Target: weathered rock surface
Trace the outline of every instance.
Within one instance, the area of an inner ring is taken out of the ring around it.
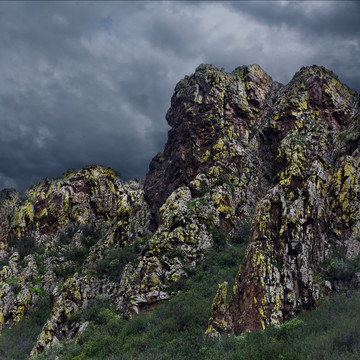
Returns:
[[[360,249],[360,163],[360,121],[358,95],[342,84],[332,72],[317,66],[302,68],[287,86],[276,83],[257,65],[239,67],[229,74],[210,65],[200,65],[195,72],[177,84],[167,116],[171,128],[165,149],[152,160],[144,185],[134,181],[124,182],[112,170],[95,166],[69,172],[57,180],[45,180],[21,194],[14,191],[2,191],[0,198],[0,250],[3,264],[0,274],[0,328],[16,324],[44,295],[51,298],[50,315],[33,350],[32,355],[42,352],[61,339],[72,339],[87,325],[72,322],[72,316],[100,294],[110,298],[123,318],[151,310],[160,301],[175,295],[175,283],[188,275],[189,267],[198,265],[216,240],[215,232],[222,228],[230,238],[240,231],[242,222],[251,221],[251,236],[246,258],[238,273],[229,306],[226,301],[227,284],[221,284],[213,303],[207,334],[216,338],[222,334],[240,333],[278,324],[292,317],[297,309],[313,307],[317,299],[341,287],[339,282],[331,282],[321,277],[319,267],[334,249],[344,246],[348,257],[356,257]],[[133,249],[134,245],[138,251],[125,265],[111,255],[120,249]],[[344,285],[354,289],[359,287],[358,272]],[[118,266],[120,270],[114,277],[110,272]]]
[[[264,182],[255,135],[262,121],[265,105],[273,96],[279,84],[272,82],[271,78],[257,65],[239,67],[230,74],[218,70],[210,65],[200,65],[194,74],[184,79],[178,83],[171,101],[171,106],[166,116],[168,122],[171,127],[167,144],[163,153],[156,155],[150,164],[150,169],[145,181],[144,190],[155,218],[160,221],[159,209],[169,195],[180,186],[187,186],[191,181],[195,180],[193,192],[197,191],[205,191],[216,182],[236,182],[240,184],[239,189],[242,193],[248,212],[252,212],[257,200],[258,187],[264,187]]]
[[[185,266],[195,266],[202,258],[206,250],[213,245],[213,230],[224,226],[230,233],[235,229],[238,219],[249,219],[269,183],[264,177],[260,153],[255,135],[262,119],[262,108],[275,93],[279,86],[257,65],[239,68],[230,74],[218,70],[210,65],[200,65],[192,76],[186,78],[177,85],[167,117],[169,123],[172,127],[164,154],[158,154],[152,161],[145,181],[144,190],[154,217],[158,224],[158,228],[143,250],[141,260],[135,265],[131,264],[125,269],[120,288],[122,294],[118,302],[118,308],[125,317],[148,308],[159,301],[171,297],[171,284],[186,275]]]
[[[340,83],[332,73],[322,67],[302,68],[287,86],[279,90],[275,101],[259,134],[259,147],[270,144],[267,160],[272,162],[274,183],[268,193],[257,205],[252,224],[251,237],[246,259],[238,274],[233,296],[226,314],[231,320],[233,325],[232,331],[238,334],[248,330],[262,329],[269,325],[276,325],[293,317],[296,309],[312,307],[321,295],[321,284],[315,281],[315,271],[334,247],[355,243],[346,241],[359,235],[360,206],[359,147],[359,111],[356,94]],[[212,334],[229,333],[229,328],[218,328]],[[214,326],[210,318],[209,330]]]
[[[51,180],[47,179],[29,189],[23,195],[13,191],[4,191],[0,206],[0,244],[3,260],[9,259],[0,272],[0,329],[4,326],[13,326],[35,305],[41,297],[50,296],[52,305],[49,320],[45,325],[32,354],[40,353],[56,341],[76,335],[77,331],[71,328],[69,320],[70,315],[87,306],[88,302],[100,294],[116,295],[116,284],[106,276],[101,281],[97,277],[97,266],[109,249],[120,248],[131,244],[137,239],[149,235],[151,216],[149,208],[144,198],[142,186],[135,181],[123,182],[113,170],[101,167],[93,166],[76,171],[68,171],[61,179]]]

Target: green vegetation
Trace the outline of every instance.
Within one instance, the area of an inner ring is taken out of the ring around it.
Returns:
[[[13,291],[14,291],[15,295],[17,295],[21,290],[21,286],[18,282],[17,279],[13,278],[14,279],[10,279],[6,280],[6,283],[11,286]]]
[[[53,269],[56,275],[66,278],[71,276],[76,272],[81,273],[84,262],[89,254],[90,248],[98,242],[102,235],[101,231],[93,225],[84,225],[82,226],[74,225],[67,228],[66,231],[60,233],[57,243],[58,250],[48,253],[59,258],[59,255],[64,256],[66,265],[64,267],[61,263]],[[74,246],[74,236],[79,232],[79,243]]]
[[[238,223],[231,239],[227,238],[225,230],[221,228],[213,228],[214,249],[208,251],[202,263],[196,267],[188,267],[189,278],[183,279],[172,285],[172,291],[180,291],[178,295],[167,301],[160,303],[154,311],[148,314],[136,315],[129,321],[121,319],[107,295],[100,295],[92,301],[87,309],[72,315],[69,326],[88,321],[89,325],[85,331],[76,341],[68,342],[64,340],[54,346],[48,355],[39,355],[38,359],[81,360],[96,359],[113,360],[117,359],[136,360],[146,359],[213,360],[225,359],[238,360],[303,360],[334,359],[354,360],[360,358],[360,333],[359,322],[360,294],[356,291],[350,298],[340,295],[323,301],[318,309],[302,314],[278,327],[273,327],[266,330],[218,340],[206,339],[204,335],[210,313],[211,305],[219,284],[228,281],[228,300],[231,295],[231,290],[239,265],[244,259],[250,231],[250,222],[244,221]],[[0,339],[0,359],[26,359],[42,326],[47,319],[49,302],[42,290],[33,287],[29,290],[44,296],[39,305],[11,330],[5,328]],[[142,243],[139,239],[134,244],[121,248],[107,249],[95,269],[97,274],[118,281],[124,265],[135,258],[142,249]],[[345,258],[345,249],[340,248],[323,264],[322,274],[333,280],[338,279],[347,280],[355,271],[359,271],[360,257],[350,260]],[[97,241],[90,235],[81,234],[79,252],[68,253],[75,267],[79,266],[83,255],[80,249],[84,248],[87,252]],[[61,241],[64,251],[68,248],[67,241],[64,237]],[[180,249],[174,249],[172,255],[181,255]],[[34,279],[34,283],[39,283],[39,279]]]
[[[356,272],[360,272],[360,254],[355,257],[351,259],[346,258],[346,247],[339,247],[332,252],[332,255],[325,260],[321,267],[322,274],[326,279],[331,280],[340,280],[349,281],[353,276]]]
[[[230,239],[232,243],[237,244],[241,244],[247,242],[250,237],[251,227],[251,220],[239,220],[236,224],[233,235]]]
[[[36,244],[35,239],[31,236],[24,236],[20,238],[12,237],[9,236],[7,240],[8,246],[11,249],[13,249],[19,253],[20,259],[20,260],[27,256],[27,255],[32,254],[35,250],[36,252]]]
[[[120,248],[114,248],[106,250],[102,259],[96,264],[95,271],[95,275],[102,277],[107,276],[111,280],[115,282],[119,282],[124,268],[127,263],[136,259],[140,252],[142,248],[142,244],[140,240],[136,240],[132,245],[130,245]]]
[[[339,360],[354,360],[360,358],[360,333],[359,322],[360,294],[356,293],[351,299],[341,295],[325,301],[317,310],[310,311],[285,323],[279,327],[219,340],[209,340],[204,338],[208,312],[204,308],[204,300],[200,295],[201,291],[197,292],[190,289],[160,306],[151,314],[136,316],[130,321],[124,321],[103,301],[94,302],[87,312],[82,314],[83,318],[91,321],[91,325],[77,343],[62,344],[54,349],[50,355],[38,357],[41,359],[54,359],[56,355],[62,359],[106,359],[110,360],[121,359],[180,359],[217,360],[221,359],[244,360]]]
[[[0,359],[5,360],[21,360],[28,359],[30,352],[35,344],[38,336],[49,315],[49,298],[43,298],[30,313],[11,329],[6,329],[2,330],[0,340]]]
[[[195,207],[195,210],[197,210],[197,204],[199,204],[199,203],[204,206],[207,206],[208,205],[204,199],[202,198],[200,198],[188,203],[187,206],[188,209],[190,209],[194,207]]]
[[[133,317],[130,321],[121,320],[105,297],[101,296],[91,303],[88,309],[73,317],[73,322],[89,321],[90,325],[86,332],[79,338],[77,344],[73,342],[56,347],[50,355],[40,358],[53,359],[56,355],[63,359],[165,359],[173,358],[184,359],[203,359],[202,348],[209,343],[204,338],[212,302],[218,287],[218,283],[228,281],[231,289],[240,263],[244,260],[247,243],[224,247],[220,250],[210,250],[202,264],[194,268],[188,268],[191,278],[181,280],[176,284],[177,290],[181,290],[180,294],[169,300],[159,304],[154,312]]]
[[[6,258],[1,258],[0,261],[0,272],[4,266],[8,266],[9,264],[9,257],[4,257]]]
[[[105,359],[109,360],[122,359],[180,359],[217,360],[222,359],[245,360],[299,360],[340,359],[349,360],[360,359],[360,333],[359,322],[360,294],[355,292],[351,298],[340,295],[323,301],[318,309],[303,314],[285,323],[278,328],[273,327],[266,330],[218,340],[211,340],[204,337],[212,301],[219,282],[228,281],[230,290],[239,264],[244,260],[247,242],[240,242],[233,245],[223,245],[208,252],[202,264],[195,268],[190,268],[192,277],[180,281],[177,285],[181,293],[170,300],[160,303],[152,313],[134,316],[129,322],[121,319],[111,304],[110,299],[104,295],[98,296],[87,309],[73,316],[73,323],[88,321],[89,325],[84,334],[80,336],[77,342],[59,343],[48,356],[41,355],[38,359],[53,359],[57,356],[62,360]],[[249,230],[248,224],[239,224],[241,240]],[[223,239],[223,233],[220,229],[214,236]]]

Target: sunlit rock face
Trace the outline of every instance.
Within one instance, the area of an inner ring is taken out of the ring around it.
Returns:
[[[171,128],[165,149],[152,160],[144,183],[135,181],[124,182],[113,170],[98,166],[68,172],[60,179],[46,179],[23,193],[7,190],[0,193],[0,250],[3,264],[0,274],[0,328],[9,327],[16,323],[44,297],[51,298],[49,317],[32,352],[33,356],[44,351],[61,339],[74,339],[87,325],[76,322],[73,316],[100,295],[110,300],[123,318],[152,310],[160,302],[177,294],[177,282],[187,276],[219,239],[217,235],[221,230],[231,242],[241,230],[244,223],[251,223],[251,236],[246,258],[238,273],[229,306],[226,301],[227,283],[221,284],[213,303],[207,334],[212,337],[261,329],[272,324],[278,324],[292,317],[299,308],[311,308],[319,298],[341,284],[333,284],[319,276],[318,267],[334,249],[345,245],[347,256],[354,258],[360,251],[360,204],[359,165],[360,121],[357,95],[340,82],[334,74],[322,67],[314,66],[301,69],[287,86],[274,82],[258,65],[244,66],[227,73],[210,65],[200,65],[192,75],[186,77],[177,84],[167,116]]]

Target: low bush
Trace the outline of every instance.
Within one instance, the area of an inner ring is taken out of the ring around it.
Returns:
[[[1,271],[3,267],[9,265],[9,258],[7,257],[3,257],[5,258],[0,258],[0,271]]]
[[[339,247],[332,252],[331,256],[328,257],[321,266],[322,275],[329,280],[340,280],[349,281],[353,276],[356,272],[360,272],[360,254],[355,257],[351,259],[346,258],[346,247]]]
[[[101,260],[99,260],[95,267],[95,272],[101,277],[105,276],[109,277],[112,281],[116,282],[120,281],[123,270],[126,264],[132,261],[138,257],[141,250],[142,249],[140,241],[136,241],[131,245],[125,246],[121,248],[115,248],[106,250]]]
[[[38,336],[49,315],[49,304],[50,302],[48,298],[42,298],[37,304],[33,310],[11,329],[3,329],[0,338],[0,359],[5,360],[21,360],[28,359],[30,352],[35,344]]]
[[[8,237],[7,241],[8,245],[8,247],[14,251],[18,251],[20,258],[20,260],[27,256],[28,255],[33,253],[36,249],[36,244],[35,239],[31,236],[24,236],[20,238],[14,237]]]
[[[227,242],[227,236],[226,231],[222,228],[215,228],[212,232],[212,236],[214,243],[214,247],[216,250],[220,250],[224,249]]]
[[[69,264],[71,265],[64,266],[60,265],[53,268],[53,271],[56,275],[65,279],[71,277],[76,272],[76,268],[74,264]]]
[[[248,241],[249,237],[250,237],[251,225],[251,221],[249,220],[239,220],[236,224],[236,226],[231,239],[231,242],[236,244],[240,244]]]

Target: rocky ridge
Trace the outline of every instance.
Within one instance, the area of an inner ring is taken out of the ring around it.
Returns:
[[[207,334],[215,337],[221,334],[238,334],[279,324],[291,318],[299,308],[310,309],[320,297],[331,292],[335,285],[318,276],[318,267],[336,248],[345,247],[350,258],[358,255],[360,248],[360,190],[359,169],[360,118],[357,94],[342,84],[330,70],[316,66],[302,68],[287,86],[275,82],[257,65],[239,67],[229,74],[209,65],[200,65],[192,75],[177,83],[166,118],[171,128],[164,152],[156,155],[152,161],[144,185],[135,181],[123,182],[113,170],[100,167],[88,167],[78,171],[70,171],[58,180],[45,180],[21,194],[14,191],[3,191],[0,202],[0,249],[4,264],[0,273],[0,327],[13,326],[44,296],[51,296],[50,318],[44,326],[32,353],[36,355],[61,339],[72,339],[87,326],[73,320],[73,315],[99,295],[109,296],[123,318],[151,310],[159,302],[177,294],[174,285],[189,274],[188,269],[200,263],[209,248],[213,248],[217,230],[225,231],[230,242],[247,222],[251,222],[251,236],[246,258],[239,271],[229,306],[226,301],[227,285],[222,283],[213,302]],[[128,255],[122,263],[122,251]]]

